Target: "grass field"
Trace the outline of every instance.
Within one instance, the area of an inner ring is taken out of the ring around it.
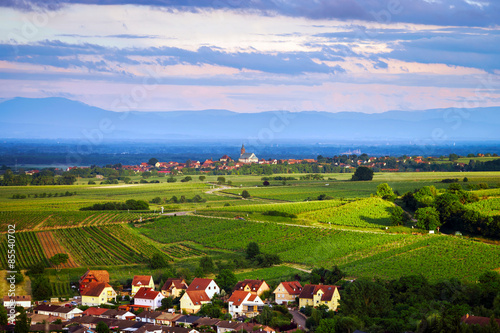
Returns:
[[[160,254],[185,274],[194,272],[200,257],[206,255],[223,262],[243,257],[245,246],[252,241],[258,242],[263,252],[279,254],[285,265],[261,269],[236,271],[238,278],[259,278],[277,280],[283,277],[290,278],[301,271],[291,266],[309,269],[314,267],[339,265],[350,277],[377,276],[390,279],[409,274],[421,274],[434,281],[452,277],[473,282],[483,272],[500,268],[500,247],[451,236],[414,234],[414,230],[408,227],[391,227],[389,219],[394,204],[372,197],[378,184],[386,183],[401,194],[429,185],[445,190],[449,185],[440,181],[449,178],[458,178],[461,185],[487,183],[490,188],[475,191],[482,200],[469,206],[492,216],[500,214],[500,173],[491,172],[463,173],[432,172],[428,173],[377,173],[371,182],[350,182],[351,174],[325,174],[322,181],[299,180],[300,174],[286,174],[298,179],[284,183],[272,180],[270,186],[263,187],[261,176],[224,176],[234,185],[221,191],[206,192],[217,187],[209,182],[216,182],[217,176],[210,176],[202,183],[196,175],[189,183],[167,183],[165,178],[156,178],[160,183],[149,184],[87,185],[88,180],[80,179],[78,185],[58,186],[0,187],[0,263],[5,270],[7,245],[5,232],[8,224],[16,224],[17,268],[27,268],[37,261],[42,261],[49,267],[48,258],[57,251],[70,253],[71,260],[59,274],[50,268],[53,293],[62,296],[72,295],[68,282],[74,282],[88,268],[108,269],[114,282],[125,283],[136,274],[154,274],[161,280],[163,271],[150,271],[146,266],[152,254]],[[164,200],[161,204],[150,204],[151,212],[103,211],[79,211],[80,208],[107,201],[123,202],[129,199],[150,201],[157,196]],[[189,199],[198,194],[205,202],[187,202],[175,204],[167,201],[173,196]],[[167,217],[158,215],[161,206],[167,212],[189,211],[196,215]],[[268,211],[296,214],[297,218],[263,215]],[[239,194],[245,189],[252,195],[249,199],[243,201]],[[52,196],[66,191],[77,194],[72,196]],[[24,199],[12,199],[15,194],[30,195]],[[322,194],[334,200],[315,200]],[[53,193],[51,197],[39,198],[42,193]],[[465,176],[469,183],[461,182]],[[245,220],[235,218],[242,215]],[[48,249],[53,245],[57,250]]]

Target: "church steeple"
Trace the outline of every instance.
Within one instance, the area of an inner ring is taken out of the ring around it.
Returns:
[[[243,144],[242,145],[241,150],[241,154],[242,156],[245,152],[245,148]]]

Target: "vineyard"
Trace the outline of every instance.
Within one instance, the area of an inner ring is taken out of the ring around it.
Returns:
[[[159,242],[168,243],[181,242],[186,240],[221,249],[243,252],[248,243],[254,241],[258,242],[262,252],[279,254],[283,261],[301,264],[311,267],[338,265],[354,276],[382,276],[394,279],[410,272],[420,272],[431,280],[462,276],[471,281],[477,278],[482,272],[500,267],[500,248],[449,236],[416,236],[405,234],[372,233],[316,228],[233,220],[221,220],[197,217],[174,217],[160,219],[154,223],[141,227],[139,231]],[[403,268],[395,269],[396,262]]]
[[[39,232],[37,235],[43,249],[47,258],[50,258],[59,253],[67,253],[67,251],[63,248],[61,246],[50,231],[43,232]],[[59,268],[69,268],[78,267],[77,262],[76,264],[71,255],[66,263]]]
[[[481,200],[477,202],[469,204],[466,206],[477,211],[485,215],[492,216],[500,215],[500,198],[490,198],[492,199]]]
[[[377,228],[390,225],[390,215],[394,204],[375,197],[356,201],[355,201],[333,209],[324,209],[302,214],[299,217],[303,219],[346,226]]]
[[[72,211],[64,211],[50,212],[42,211],[38,212],[8,211],[0,211],[0,232],[6,232],[8,224],[15,224],[17,230],[44,230],[62,227],[87,226],[138,221],[140,218],[147,219],[158,215],[152,213],[134,212],[130,213],[126,212]]]
[[[16,269],[27,269],[38,262],[42,262],[49,266],[49,263],[35,232],[16,232],[15,235]],[[2,239],[0,246],[0,262],[3,269],[7,269],[7,234],[0,235]]]
[[[130,247],[120,240],[103,231],[97,227],[82,227],[80,228],[73,228],[59,229],[55,231],[56,238],[65,246],[76,261],[86,265],[102,266],[111,265],[116,265],[146,262],[147,257]]]
[[[225,211],[252,212],[256,212],[277,211],[290,214],[298,214],[306,212],[335,207],[337,207],[345,203],[344,201],[336,200],[325,200],[321,201],[300,202],[290,203],[264,204],[251,205],[232,207],[225,207],[211,209],[217,211]]]
[[[165,246],[161,249],[165,252],[172,257],[179,259],[181,258],[185,258],[204,255],[205,253],[185,243],[177,243],[179,244],[174,244]]]

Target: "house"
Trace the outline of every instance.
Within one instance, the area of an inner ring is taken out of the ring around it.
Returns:
[[[220,293],[220,289],[213,279],[195,278],[189,286],[180,301],[181,311],[185,311],[188,313],[195,313],[201,308],[202,304],[209,303],[214,295]]]
[[[243,281],[238,282],[233,290],[234,291],[238,290],[241,291],[246,291],[251,293],[257,295],[261,296],[263,292],[264,292],[271,289],[270,288],[268,284],[263,280],[258,280],[246,279]]]
[[[231,157],[227,156],[229,155],[224,155],[218,160],[221,162],[230,162],[232,161]]]
[[[201,333],[197,330],[192,328],[178,327],[162,327],[163,333]]]
[[[109,273],[105,270],[89,270],[80,278],[79,283],[79,288],[80,294],[90,283],[95,282],[100,282],[109,283]]]
[[[108,311],[103,312],[99,317],[112,319],[129,320],[134,320],[137,316],[131,312],[123,310],[111,309],[105,309]]]
[[[275,300],[277,304],[281,304],[290,302],[294,302],[300,294],[302,290],[301,284],[297,281],[292,281],[288,282],[281,282],[278,286],[273,292],[275,296]]]
[[[264,305],[263,301],[261,300],[259,296],[255,294],[248,291],[236,290],[231,296],[228,301],[228,311],[234,319],[234,317],[242,316],[253,317],[258,315],[262,309]]]
[[[214,327],[222,320],[215,318],[205,317],[201,317],[194,322],[194,325],[199,328],[200,327]]]
[[[174,326],[175,321],[179,319],[183,315],[179,314],[164,312],[162,312],[162,314],[156,318],[156,320],[157,324],[170,327]]]
[[[245,145],[242,145],[240,157],[239,157],[238,161],[242,163],[258,163],[258,159],[254,153],[246,153],[244,146]]]
[[[82,305],[93,306],[98,306],[106,303],[116,299],[117,294],[114,290],[108,283],[104,282],[92,282],[81,292],[82,298]]]
[[[131,296],[134,296],[140,288],[144,287],[152,289],[154,289],[154,284],[153,277],[149,275],[135,275],[132,282]]]
[[[151,288],[142,287],[136,292],[134,299],[134,305],[137,305],[149,307],[154,310],[161,306],[161,301],[164,297],[161,292],[152,290]]]
[[[340,296],[338,289],[338,286],[330,285],[323,285],[305,285],[299,295],[299,306],[300,308],[304,307],[308,305],[315,307],[322,305],[326,305],[329,310],[336,311],[339,304]]]
[[[18,295],[14,296],[4,296],[3,299],[3,303],[5,307],[10,307],[14,308],[16,306],[21,306],[24,308],[30,308],[31,306],[31,296],[29,295]]]
[[[242,323],[235,321],[221,321],[216,325],[217,327],[217,333],[222,333],[239,330],[239,329],[242,324]]]
[[[142,312],[136,316],[136,320],[139,321],[147,323],[151,323],[155,325],[157,324],[157,318],[163,314],[163,312],[157,311],[144,311]]]
[[[184,279],[179,279],[169,278],[162,287],[161,289],[161,293],[162,293],[164,297],[171,297],[175,298],[180,296],[182,290],[187,290],[188,286]]]
[[[84,312],[78,308],[74,308],[55,305],[43,304],[34,308],[33,311],[35,314],[48,316],[51,317],[58,317],[65,320],[69,320],[80,316]]]
[[[86,316],[93,316],[98,317],[109,310],[110,309],[104,308],[94,307],[90,307],[84,311],[83,312],[82,314]]]
[[[175,324],[179,326],[186,327],[190,327],[194,326],[196,321],[200,319],[202,317],[197,316],[187,315],[183,315],[175,321]]]
[[[474,316],[470,316],[468,313],[461,318],[461,322],[468,325],[478,325],[482,327],[487,326],[490,324],[490,318],[486,317]],[[500,319],[495,319],[495,320],[499,326],[500,324]]]

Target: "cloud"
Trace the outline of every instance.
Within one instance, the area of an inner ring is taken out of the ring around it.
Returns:
[[[295,17],[306,17],[314,20],[325,19],[358,20],[376,22],[381,24],[399,22],[439,25],[470,26],[491,26],[498,25],[500,21],[500,5],[498,1],[488,0],[469,1],[465,0],[443,0],[439,1],[417,0],[396,0],[384,1],[362,0],[245,0],[213,0],[209,1],[187,0],[59,0],[7,0],[0,2],[0,6],[16,8],[22,10],[57,10],[67,4],[126,5],[135,5],[150,6],[166,10],[179,10],[195,12],[210,9],[224,9],[229,10],[259,12],[265,15],[281,15]]]

